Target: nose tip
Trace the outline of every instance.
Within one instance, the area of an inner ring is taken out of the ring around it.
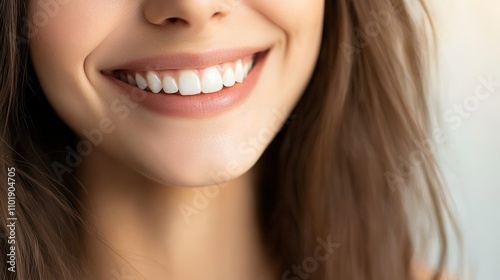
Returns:
[[[232,8],[233,0],[148,0],[144,8],[144,16],[149,22],[155,25],[183,25],[195,28],[203,26],[212,20],[224,17],[228,15]]]

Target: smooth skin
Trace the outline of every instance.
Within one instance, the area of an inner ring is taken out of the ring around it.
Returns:
[[[88,235],[84,243],[89,259],[88,267],[97,279],[136,277],[130,279],[277,279],[282,274],[266,254],[260,239],[255,217],[254,172],[252,168],[281,126],[300,97],[312,73],[320,48],[324,3],[320,0],[247,0],[243,1],[221,0],[35,0],[30,3],[30,19],[36,29],[30,43],[31,57],[45,95],[60,117],[84,140],[86,132],[101,129],[104,136],[71,172],[75,172],[85,188],[84,201],[90,212],[85,216],[91,227],[118,254],[113,254],[100,242]],[[106,82],[101,71],[118,64],[150,56],[181,51],[195,53],[227,48],[250,47],[265,46],[271,48],[263,71],[250,97],[237,107],[216,116],[204,118],[184,118],[163,116],[144,109],[126,99]],[[126,117],[111,110],[111,106],[117,99],[130,109]],[[53,11],[45,23],[40,13],[47,13],[47,2]]]

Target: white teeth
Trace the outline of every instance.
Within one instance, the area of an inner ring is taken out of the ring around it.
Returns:
[[[246,66],[245,71],[245,78],[246,78],[252,69],[253,67],[253,63],[254,63],[253,59],[248,62],[247,63],[245,66]]]
[[[136,82],[134,78],[129,74],[127,74],[127,82],[131,85],[136,86]]]
[[[252,61],[250,61],[244,64],[244,77],[246,78],[248,75],[252,67]]]
[[[223,83],[220,71],[219,70],[216,66],[212,66],[214,67],[205,68],[207,69],[203,70],[201,83],[202,87],[202,92],[205,93],[211,93],[219,91],[223,88]]]
[[[201,85],[200,80],[198,76],[194,71],[190,70],[182,70],[179,74],[179,90],[181,95],[193,95],[201,93]]]
[[[146,89],[148,85],[147,86],[147,82],[140,74],[136,73],[135,77],[137,84],[138,87],[142,90]]]
[[[244,77],[245,79],[248,75],[249,64],[248,63],[244,63],[243,65]]]
[[[229,87],[233,86],[235,83],[235,74],[232,68],[233,67],[226,67],[226,68],[223,75],[223,82],[224,86]]]
[[[116,78],[142,90],[147,90],[156,93],[164,92],[168,94],[178,93],[182,95],[194,95],[202,93],[212,93],[220,91],[225,87],[231,87],[238,83],[242,83],[248,75],[253,67],[254,61],[251,59],[244,61],[240,59],[235,62],[212,66],[204,69],[188,70],[168,70],[164,72],[146,71],[148,72],[134,73],[118,72],[113,74]]]
[[[149,71],[148,73],[147,71],[147,80],[149,88],[153,93],[159,93],[162,89],[162,82],[157,75],[153,72]]]
[[[175,93],[179,90],[176,82],[175,79],[168,75],[166,75],[163,79],[163,88],[165,92],[166,93],[170,94]]]
[[[244,72],[243,65],[241,60],[238,60],[236,63],[235,72],[235,76],[236,82],[241,83],[243,82],[244,76]]]

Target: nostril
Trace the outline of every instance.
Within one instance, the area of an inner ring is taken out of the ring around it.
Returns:
[[[178,18],[172,17],[174,18],[169,18],[167,21],[170,23],[176,23],[182,19]]]

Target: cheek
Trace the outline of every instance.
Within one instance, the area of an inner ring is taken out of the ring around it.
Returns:
[[[81,130],[83,120],[88,118],[88,109],[81,104],[90,104],[98,109],[100,105],[89,82],[85,70],[86,59],[89,55],[106,37],[113,29],[119,17],[118,8],[113,6],[114,1],[87,0],[83,1],[67,0],[38,0],[30,2],[27,24],[31,31],[29,41],[31,58],[39,80],[46,96],[54,108],[73,129]]]
[[[295,1],[283,0],[270,1],[264,0],[251,1],[256,9],[262,12],[262,13],[270,23],[280,29],[283,35],[283,39],[280,45],[283,61],[280,71],[281,75],[280,81],[281,85],[288,85],[289,92],[294,92],[298,89],[303,89],[313,71],[321,43],[323,25],[324,9],[324,0],[297,0]]]
[[[324,0],[297,0],[293,1],[287,0],[277,0],[273,1],[263,0],[256,0],[252,2],[254,6],[265,14],[267,18],[282,29],[289,36],[295,36],[299,38],[306,37],[317,30],[321,30],[323,18],[324,4]]]
[[[117,8],[109,4],[103,5],[101,1],[94,0],[76,1],[65,1],[61,4],[56,0],[37,0],[31,2],[29,11],[28,23],[32,30],[31,33],[33,37],[31,40],[32,49],[41,49],[47,56],[56,57],[61,61],[74,60],[82,60],[104,39],[115,26],[114,23],[119,15]],[[105,1],[113,3],[117,1]],[[39,20],[43,18],[47,20]]]

